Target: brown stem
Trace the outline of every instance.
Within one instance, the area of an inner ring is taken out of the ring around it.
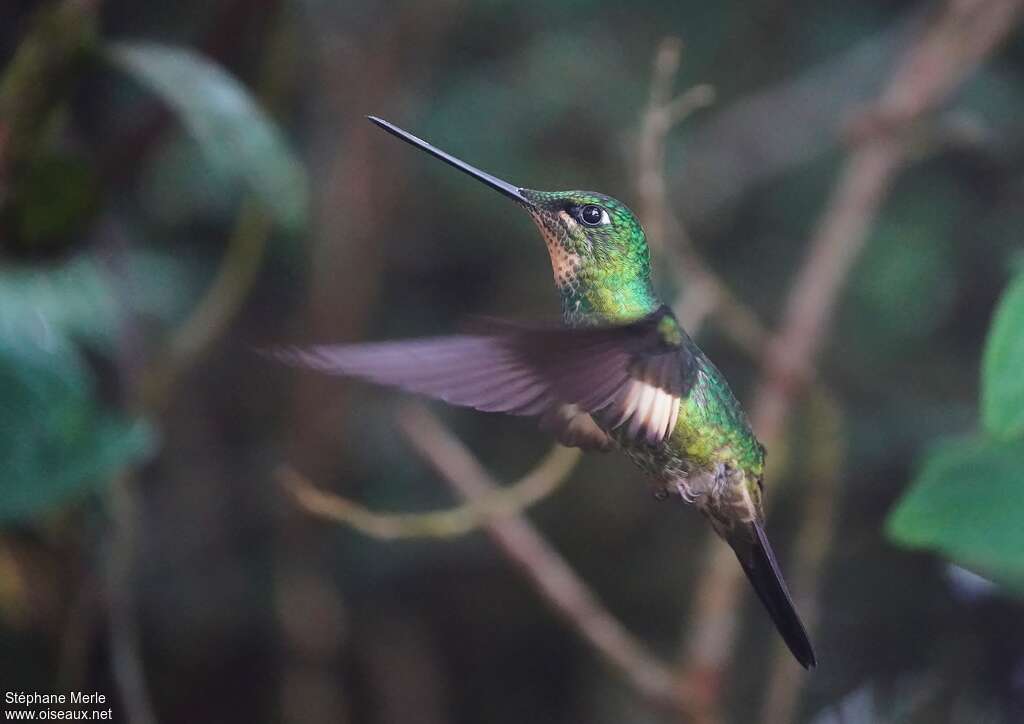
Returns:
[[[449,538],[464,535],[481,528],[494,519],[522,514],[529,507],[553,494],[567,479],[581,456],[581,450],[556,445],[542,461],[522,479],[487,496],[449,509],[419,513],[384,513],[373,511],[352,500],[319,489],[307,478],[290,467],[282,467],[278,472],[277,478],[297,504],[313,515],[349,526],[365,535],[381,540],[428,538]]]
[[[791,287],[780,331],[772,340],[755,397],[753,419],[758,433],[767,439],[777,439],[793,399],[809,380],[847,274],[864,244],[881,202],[896,173],[906,161],[913,129],[924,114],[940,105],[1015,26],[1024,5],[1021,0],[950,0],[929,27],[917,37],[894,71],[877,104],[852,123],[853,150],[847,160],[814,233],[805,261]]]
[[[812,377],[812,368],[822,345],[845,279],[866,241],[868,232],[895,172],[904,161],[904,145],[900,140],[886,137],[857,150],[845,162],[831,197],[819,221],[803,264],[790,289],[780,331],[770,340],[752,406],[752,422],[760,438],[769,447],[781,438],[785,421],[796,395]]]
[[[821,614],[814,593],[822,565],[831,548],[845,452],[842,412],[836,400],[820,386],[815,386],[808,398],[806,413],[807,463],[803,472],[808,484],[802,523],[793,546],[790,585],[796,595],[804,623],[810,630],[814,630]],[[791,654],[780,638],[775,644],[773,658],[766,687],[766,695],[759,721],[763,724],[788,724],[796,720],[795,713],[804,676],[803,672],[790,664]]]
[[[176,383],[226,331],[237,316],[254,285],[263,262],[272,226],[269,214],[255,200],[247,199],[242,204],[223,259],[213,282],[184,323],[170,334],[165,347],[144,370],[133,394],[135,407],[142,413],[155,417],[161,413]],[[128,721],[144,724],[155,723],[156,717],[148,695],[139,638],[136,594],[133,576],[136,565],[135,555],[140,545],[141,496],[138,485],[138,470],[128,470],[114,482],[108,499],[114,524],[110,544],[107,581],[110,612],[110,640],[114,676],[125,705]]]
[[[138,546],[139,501],[133,474],[130,470],[113,482],[109,496],[109,504],[114,526],[110,540],[107,558],[107,580],[109,616],[108,633],[113,677],[118,690],[127,721],[133,724],[156,724],[157,721],[150,697],[141,654],[136,589],[133,579],[135,568],[135,551]]]
[[[876,106],[854,125],[853,147],[812,236],[807,255],[790,289],[781,328],[770,342],[754,397],[752,420],[757,433],[769,448],[782,441],[786,421],[795,401],[813,377],[817,355],[823,345],[843,283],[863,245],[881,203],[894,178],[905,163],[914,125],[930,110],[940,105],[954,88],[1008,35],[1021,14],[1022,0],[950,0],[911,45],[898,64]],[[728,552],[719,545],[713,563],[723,565],[703,582],[691,626],[694,635],[687,648],[685,683],[721,681],[725,663],[735,641],[737,600],[741,576],[737,565],[725,565]],[[708,627],[723,633],[713,649],[708,649],[703,633]],[[717,707],[717,690],[709,693],[709,706]],[[805,592],[796,590],[798,600]]]
[[[683,714],[688,712],[688,700],[677,692],[671,672],[606,609],[570,566],[522,515],[490,519],[485,525],[487,532],[508,558],[519,566],[546,602],[606,661],[643,697],[659,705]],[[497,484],[471,453],[431,414],[421,407],[410,407],[400,416],[402,430],[417,450],[458,494],[471,502],[492,495]]]
[[[756,355],[768,334],[754,313],[742,303],[710,268],[696,249],[681,219],[674,212],[668,200],[665,170],[665,144],[669,133],[695,111],[714,102],[714,89],[707,85],[696,85],[672,99],[671,90],[681,62],[682,45],[679,39],[670,37],[662,41],[655,55],[649,103],[642,117],[637,144],[635,179],[640,215],[644,219],[650,244],[655,253],[661,255],[681,292],[672,305],[684,327],[695,336],[705,321],[712,315],[716,317],[729,337],[752,355]]]
[[[94,40],[99,0],[65,0],[44,7],[35,15],[28,31],[19,44],[12,59],[0,76],[0,209],[7,202],[16,184],[16,177],[21,167],[33,156],[44,137],[54,110],[67,99],[67,90],[82,70],[81,58]]]
[[[315,339],[346,340],[359,336],[385,275],[386,231],[394,219],[396,201],[402,198],[403,175],[395,163],[381,162],[387,153],[400,152],[354,109],[385,114],[397,86],[422,83],[438,64],[430,61],[442,50],[456,16],[452,3],[409,3],[387,23],[375,25],[371,32],[352,35],[347,27],[334,21],[344,14],[308,15],[302,40],[313,49],[312,64],[318,90],[310,117],[314,120],[307,154],[318,182],[314,191],[312,229],[307,247],[309,266],[303,328]],[[305,581],[330,580],[324,573],[331,564],[322,556],[312,555],[314,533],[305,518],[283,517],[274,530],[273,583],[282,660],[276,721],[307,723],[349,721],[349,693],[338,681],[330,664],[345,644],[344,635],[308,637],[300,633],[309,628],[301,612],[286,604],[295,590],[300,594]],[[336,418],[345,401],[337,396],[335,382],[308,376],[294,385],[289,414],[288,458],[315,479],[328,479],[338,471],[338,452],[349,430]],[[310,692],[323,699],[323,706],[309,707]],[[330,386],[332,405],[324,406],[325,386]]]
[[[223,259],[213,283],[187,319],[172,333],[163,352],[154,357],[154,361],[146,370],[141,380],[138,396],[144,410],[159,411],[166,403],[173,386],[183,372],[189,369],[224,332],[237,315],[255,281],[263,262],[272,227],[271,218],[258,202],[250,198],[243,202]]]

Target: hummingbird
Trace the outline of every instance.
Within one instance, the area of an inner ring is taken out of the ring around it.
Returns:
[[[381,118],[369,116],[369,120],[389,133],[464,172],[516,202],[530,215],[546,245],[561,306],[562,324],[546,325],[490,320],[460,334],[376,343],[328,345],[283,349],[276,355],[285,362],[325,373],[349,376],[477,410],[538,417],[540,427],[565,445],[593,451],[622,451],[653,481],[657,496],[675,495],[696,506],[731,549],[795,659],[808,670],[817,664],[814,650],[792,600],[766,533],[763,507],[765,452],[723,375],[683,329],[670,308],[658,299],[652,286],[650,250],[638,218],[620,201],[592,191],[542,191],[517,187],[455,157]]]

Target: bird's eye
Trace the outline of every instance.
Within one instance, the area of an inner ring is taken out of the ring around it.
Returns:
[[[579,218],[585,225],[592,226],[597,226],[607,220],[607,214],[604,209],[596,205],[591,204],[582,207],[579,212]]]

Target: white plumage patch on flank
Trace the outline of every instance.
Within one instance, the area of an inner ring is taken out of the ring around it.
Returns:
[[[631,380],[623,390],[618,399],[619,413],[612,425],[613,429],[629,423],[628,432],[629,436],[638,439],[643,438],[649,444],[657,444],[663,441],[673,430],[678,419],[680,399],[656,385],[639,380]]]

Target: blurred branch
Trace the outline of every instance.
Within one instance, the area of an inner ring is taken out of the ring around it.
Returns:
[[[248,294],[263,260],[265,247],[271,228],[270,218],[256,202],[247,200],[243,205],[216,278],[189,318],[172,334],[165,351],[152,356],[150,364],[144,371],[134,392],[134,405],[140,411],[154,416],[163,408],[176,381],[226,329],[234,318]],[[156,720],[147,690],[139,645],[136,596],[132,577],[138,545],[138,522],[141,517],[135,470],[128,470],[111,485],[109,503],[113,526],[107,558],[107,592],[109,607],[109,631],[114,677],[125,706],[128,721],[138,724],[153,724]]]
[[[252,286],[261,267],[272,228],[271,218],[258,202],[248,197],[243,203],[222,262],[213,282],[190,316],[173,332],[163,352],[154,355],[153,362],[145,371],[140,384],[139,397],[144,410],[155,411],[163,407],[174,384],[184,371],[191,367],[214,341],[220,337],[237,314]]]
[[[662,41],[655,55],[649,103],[643,115],[637,145],[635,177],[640,213],[645,222],[652,248],[667,259],[667,266],[675,276],[681,292],[672,305],[683,326],[694,336],[709,316],[715,315],[730,338],[751,354],[756,354],[768,334],[754,313],[739,300],[707,265],[694,246],[685,226],[668,202],[665,168],[666,140],[669,133],[695,111],[714,102],[714,89],[707,85],[695,86],[673,98],[670,93],[681,63],[682,43],[678,38],[669,37]]]
[[[306,2],[290,4],[304,20],[299,41],[305,45],[301,55],[312,60],[303,77],[302,88],[312,82],[318,90],[309,101],[306,152],[311,178],[319,179],[313,190],[313,232],[307,241],[306,295],[302,326],[313,338],[351,339],[360,335],[381,286],[389,279],[383,272],[388,238],[407,179],[396,162],[387,162],[388,153],[399,159],[399,151],[353,108],[382,110],[393,105],[401,87],[430,86],[449,46],[450,30],[459,24],[458,6],[450,3],[402,3],[386,23],[363,24],[363,12],[339,5],[328,13]],[[278,647],[282,653],[278,722],[337,723],[354,698],[346,685],[340,685],[334,666],[341,654],[341,638],[333,649],[323,646],[314,651],[294,633],[296,612],[280,604],[274,610],[281,632]],[[325,387],[334,383],[309,375],[294,386],[290,404],[288,457],[314,479],[327,479],[338,470],[340,442],[347,434],[340,424],[323,425]],[[284,517],[274,532],[274,587],[283,601],[299,576],[325,577],[333,563],[323,556],[310,556],[315,532],[302,517]],[[307,700],[311,690],[329,702],[311,716]],[[331,388],[336,411],[344,402]]]
[[[157,415],[165,405],[176,381],[226,329],[237,313],[250,290],[262,261],[271,226],[269,218],[255,202],[246,201],[243,205],[222,263],[213,283],[192,314],[172,335],[163,352],[152,355],[132,394],[132,403],[139,414]],[[112,483],[108,503],[113,524],[107,552],[106,592],[109,611],[108,629],[114,678],[125,707],[127,720],[136,724],[152,724],[156,720],[147,690],[139,642],[137,606],[133,577],[141,516],[141,504],[137,482],[138,470],[127,470]]]
[[[699,86],[673,100],[669,96],[681,63],[682,44],[678,39],[669,37],[662,41],[655,54],[649,104],[642,118],[638,143],[636,181],[641,215],[645,221],[652,248],[666,259],[667,267],[680,291],[672,305],[680,322],[695,337],[705,322],[714,316],[731,340],[756,360],[770,335],[755,314],[732,294],[725,283],[711,270],[693,244],[681,220],[668,202],[665,166],[665,148],[668,135],[683,116],[668,109],[683,106],[682,100],[705,86]],[[729,584],[738,589],[740,581],[728,573],[737,567],[728,548],[712,543],[705,556],[704,567],[696,582],[695,603],[700,628],[692,628],[690,654],[695,640],[703,658],[724,654],[729,648],[728,620],[736,614],[721,608],[717,597],[724,594],[734,599],[738,591],[724,589]],[[687,656],[677,679],[678,696],[686,696],[696,722],[711,724],[719,720],[715,706],[718,677],[702,678],[691,674]]]
[[[109,613],[108,626],[113,675],[124,709],[126,721],[136,724],[155,724],[157,720],[149,696],[139,644],[139,629],[135,588],[132,580],[138,536],[137,525],[140,519],[136,488],[132,472],[127,472],[113,482],[109,497],[109,503],[114,525],[108,544],[107,565],[107,580]]]
[[[0,77],[0,208],[5,205],[12,183],[11,176],[17,173],[21,165],[31,157],[49,126],[48,121],[53,109],[65,99],[69,84],[80,71],[79,61],[93,39],[99,0],[66,0],[45,7],[36,14],[27,33],[18,46],[14,56]]]
[[[809,379],[847,274],[865,242],[871,224],[894,177],[907,158],[917,124],[924,114],[940,105],[1015,26],[1024,4],[1021,0],[951,0],[905,54],[876,105],[857,118],[851,126],[852,149],[811,240],[810,249],[790,291],[781,328],[773,340],[763,368],[753,416],[758,433],[769,439],[778,438],[792,400]]]
[[[813,368],[846,277],[865,242],[872,223],[897,171],[906,163],[916,124],[926,112],[938,106],[1014,27],[1024,3],[1019,0],[951,0],[909,45],[875,106],[852,125],[852,148],[813,234],[805,260],[790,290],[780,331],[771,339],[754,397],[752,420],[756,432],[769,449],[782,440],[786,420],[795,400],[813,377]],[[707,565],[708,574],[696,596],[698,602],[691,627],[692,634],[685,659],[689,671],[684,680],[710,682],[713,688],[721,681],[725,660],[735,641],[737,600],[742,575],[725,546],[717,546]],[[709,706],[717,707],[717,691],[710,691]]]
[[[662,40],[655,55],[649,101],[642,118],[637,147],[636,186],[640,204],[641,215],[645,220],[650,243],[661,252],[668,246],[667,235],[678,237],[679,261],[688,273],[702,264],[695,257],[691,240],[681,222],[672,212],[666,200],[665,161],[665,139],[670,131],[694,112],[713,103],[715,95],[713,87],[706,85],[694,86],[673,99],[672,90],[681,62],[683,46],[679,38],[669,37]]]
[[[50,130],[53,110],[66,100],[69,87],[85,65],[80,62],[95,38],[95,23],[101,0],[66,0],[45,7],[39,11],[0,79],[0,210],[8,203],[16,176],[30,160]],[[130,482],[124,477],[113,482],[111,498],[114,531],[110,540],[107,562],[107,583],[110,606],[108,624],[114,680],[128,721],[138,724],[151,724],[155,721],[137,647],[138,636],[134,594],[129,579],[132,566],[136,516],[132,512],[134,504]]]
[[[60,650],[54,679],[57,688],[68,690],[83,689],[85,685],[89,654],[94,641],[95,631],[95,624],[101,613],[101,595],[103,582],[89,575],[80,585],[69,602],[66,619],[61,635]]]
[[[822,156],[836,146],[840,130],[849,119],[852,110],[876,96],[900,52],[936,9],[933,3],[919,3],[899,18],[860,41],[793,76],[741,96],[694,125],[687,138],[685,164],[673,170],[676,192],[672,201],[685,218],[691,221],[715,216],[736,203],[746,192]]]
[[[831,549],[845,453],[842,411],[836,399],[820,386],[814,386],[806,405],[807,455],[804,476],[808,482],[801,525],[793,547],[790,585],[801,605],[800,610],[805,626],[812,631],[817,628],[820,612],[815,591],[824,560]],[[767,693],[759,721],[763,724],[789,724],[795,720],[798,695],[805,673],[791,665],[791,653],[780,638],[774,643],[774,653],[766,688]]]
[[[27,593],[29,586],[13,546],[6,538],[0,538],[0,612],[4,621],[12,628],[19,628],[25,625],[29,617],[30,609],[30,603]]]
[[[486,525],[487,531],[507,557],[521,568],[547,603],[606,661],[644,698],[661,706],[685,714],[688,704],[685,696],[677,696],[671,672],[608,611],[569,565],[524,517],[518,516],[493,518]],[[479,501],[492,495],[497,484],[469,451],[431,414],[421,407],[410,407],[399,417],[402,429],[412,444],[458,494],[470,501]]]
[[[581,456],[580,450],[556,445],[534,469],[514,484],[452,509],[420,513],[378,513],[348,499],[319,489],[307,478],[288,466],[281,467],[277,474],[278,480],[298,504],[314,515],[347,525],[370,537],[385,540],[431,537],[444,538],[460,536],[481,528],[496,519],[520,514],[529,507],[550,495],[564,483]]]

